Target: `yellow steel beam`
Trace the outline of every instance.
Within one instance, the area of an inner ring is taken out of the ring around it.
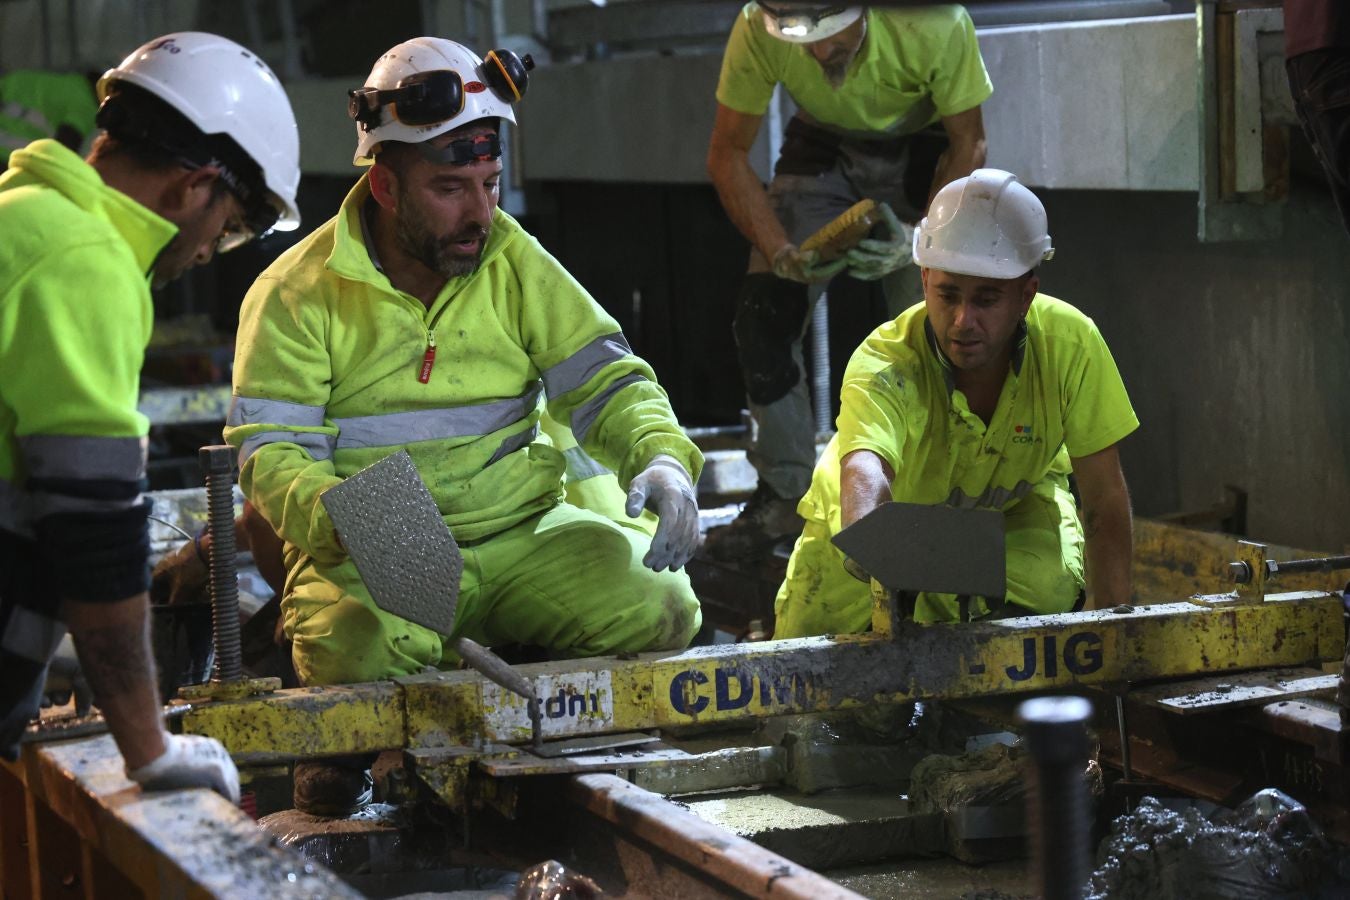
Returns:
[[[1333,594],[1275,594],[1258,604],[1184,602],[1132,608],[1130,612],[1094,611],[959,625],[908,626],[893,639],[872,635],[825,637],[694,648],[677,654],[646,654],[634,659],[603,658],[521,666],[518,670],[536,686],[543,710],[546,739],[843,708],[869,703],[990,696],[1340,659],[1345,648],[1340,599]],[[416,676],[374,684],[292,690],[238,702],[203,704],[184,715],[183,730],[216,736],[242,761],[262,761],[340,753],[527,742],[531,732],[523,700],[472,672],[459,671]]]
[[[239,763],[256,763],[362,752],[372,749],[397,748],[405,746],[406,726],[402,691],[394,682],[374,682],[361,684],[291,689],[239,700],[195,704],[182,716],[182,731],[209,734],[220,739]]]
[[[1133,562],[1131,576],[1134,604],[1181,601],[1193,595],[1233,590],[1227,571],[1228,561],[1236,559],[1237,539],[1229,535],[1186,528],[1143,518],[1135,518],[1133,528]],[[1283,592],[1320,590],[1328,592],[1342,582],[1334,573],[1302,573],[1286,575],[1274,582],[1273,589]],[[1328,552],[1266,544],[1266,558],[1281,561],[1328,556]]]

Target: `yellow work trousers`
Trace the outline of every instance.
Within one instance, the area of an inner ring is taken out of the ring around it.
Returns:
[[[461,548],[465,560],[453,637],[465,636],[489,646],[515,643],[542,646],[560,656],[578,657],[685,647],[701,625],[699,603],[684,572],[653,572],[641,563],[651,540],[639,524],[626,524],[564,502],[509,529]],[[283,609],[286,634],[293,640],[293,662],[303,685],[363,682],[411,674],[442,663],[444,641],[437,633],[377,608],[350,559],[333,567],[317,566],[309,559],[292,559]]]
[[[1034,615],[1064,612],[1072,609],[1084,585],[1083,536],[1071,492],[1047,479],[1005,513],[1007,601]],[[844,570],[842,553],[831,543],[829,529],[822,523],[808,520],[795,546],[775,602],[775,639],[828,634],[862,633],[871,629],[871,588]],[[960,614],[954,595],[920,593],[914,619],[919,622],[956,622]],[[972,616],[988,612],[981,598],[972,603]]]

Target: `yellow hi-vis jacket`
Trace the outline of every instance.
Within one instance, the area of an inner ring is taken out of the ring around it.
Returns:
[[[91,602],[121,599],[146,589],[146,507],[142,495],[148,422],[137,410],[139,374],[154,320],[148,275],[155,259],[177,231],[173,224],[106,184],[94,168],[55,140],[40,140],[13,154],[10,168],[0,179],[0,533],[37,542],[30,562],[43,568],[42,583],[51,596]]]
[[[584,451],[615,471],[624,486],[658,454],[671,455],[697,480],[703,456],[683,433],[650,367],[630,351],[617,324],[511,216],[496,210],[481,264],[473,274],[450,279],[429,309],[411,295],[395,289],[371,259],[360,215],[370,192],[364,176],[345,199],[337,216],[278,258],[257,280],[244,300],[236,349],[233,402],[224,435],[239,450],[242,490],[287,541],[322,564],[336,564],[345,558],[319,497],[327,488],[402,448],[408,451],[456,539],[469,542],[501,531],[558,503],[566,460],[556,449],[536,442],[541,391],[553,418],[569,425]]]
[[[63,125],[84,139],[94,131],[98,104],[93,87],[82,74],[73,72],[66,73],[41,70],[17,70],[0,76],[0,161],[7,160],[12,153],[39,139],[57,137]]]

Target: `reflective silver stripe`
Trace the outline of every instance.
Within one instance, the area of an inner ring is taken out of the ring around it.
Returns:
[[[233,427],[252,424],[281,425],[295,427],[317,427],[323,425],[326,412],[323,406],[306,405],[285,401],[246,397],[236,395],[232,399],[226,422],[227,426]]]
[[[37,129],[43,134],[52,135],[55,131],[47,117],[43,112],[15,101],[9,101],[0,106],[0,116],[23,122]]]
[[[631,374],[617,380],[605,388],[601,393],[575,409],[571,417],[571,428],[578,443],[582,442],[591,427],[611,398],[619,391],[629,385],[647,380],[639,374]]]
[[[0,527],[27,537],[33,536],[33,523],[49,515],[69,513],[118,512],[138,506],[145,500],[142,494],[123,499],[101,499],[78,497],[48,492],[23,490],[6,480],[0,478]]]
[[[369,416],[335,419],[333,423],[339,427],[337,449],[385,447],[424,441],[459,437],[488,435],[525,418],[537,405],[541,385],[537,382],[521,397],[477,405],[424,410]]]
[[[537,424],[531,428],[503,440],[485,466],[490,466],[511,453],[531,444],[540,432]]]
[[[146,437],[113,437],[30,435],[17,439],[32,478],[103,479],[129,481],[138,481],[145,476],[147,441]]]
[[[284,442],[296,444],[304,448],[316,462],[331,459],[333,451],[333,438],[330,434],[315,432],[271,431],[253,435],[243,441],[240,448],[238,464],[242,467],[247,460],[262,447],[269,444]]]
[[[1034,488],[1031,482],[1021,481],[1011,490],[1001,487],[989,487],[977,498],[972,498],[959,488],[954,488],[946,501],[946,505],[961,509],[1000,509],[1009,502],[1026,496]]]
[[[564,452],[566,463],[566,478],[572,482],[578,482],[606,474],[610,474],[610,470],[591,457],[581,447],[572,447]]]
[[[597,338],[561,362],[544,371],[542,375],[547,395],[551,398],[557,398],[587,383],[606,366],[629,356],[632,351],[621,332]]]
[[[120,512],[140,505],[145,499],[139,492],[135,497],[124,499],[96,499],[42,492],[31,492],[31,519],[35,522],[52,514]]]
[[[0,528],[25,537],[33,537],[31,508],[32,502],[31,495],[8,480],[0,478]]]
[[[0,649],[19,657],[39,663],[46,663],[51,659],[66,632],[65,626],[59,621],[22,606],[14,606],[3,634],[0,638]]]

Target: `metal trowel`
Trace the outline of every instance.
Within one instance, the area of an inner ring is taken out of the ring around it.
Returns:
[[[453,631],[463,565],[461,552],[407,451],[400,451],[362,470],[321,494],[321,501],[378,608],[432,630],[449,639]],[[490,680],[525,699],[532,728],[532,745],[537,748],[542,744],[542,721],[537,697],[530,683],[499,656],[469,638],[457,637],[449,645],[471,667]]]
[[[914,600],[919,592],[949,593],[958,595],[963,622],[968,619],[969,596],[1003,599],[1006,591],[1006,559],[1003,515],[995,510],[958,508],[887,501],[834,536],[831,541],[895,597],[892,610],[903,619],[912,618]]]

